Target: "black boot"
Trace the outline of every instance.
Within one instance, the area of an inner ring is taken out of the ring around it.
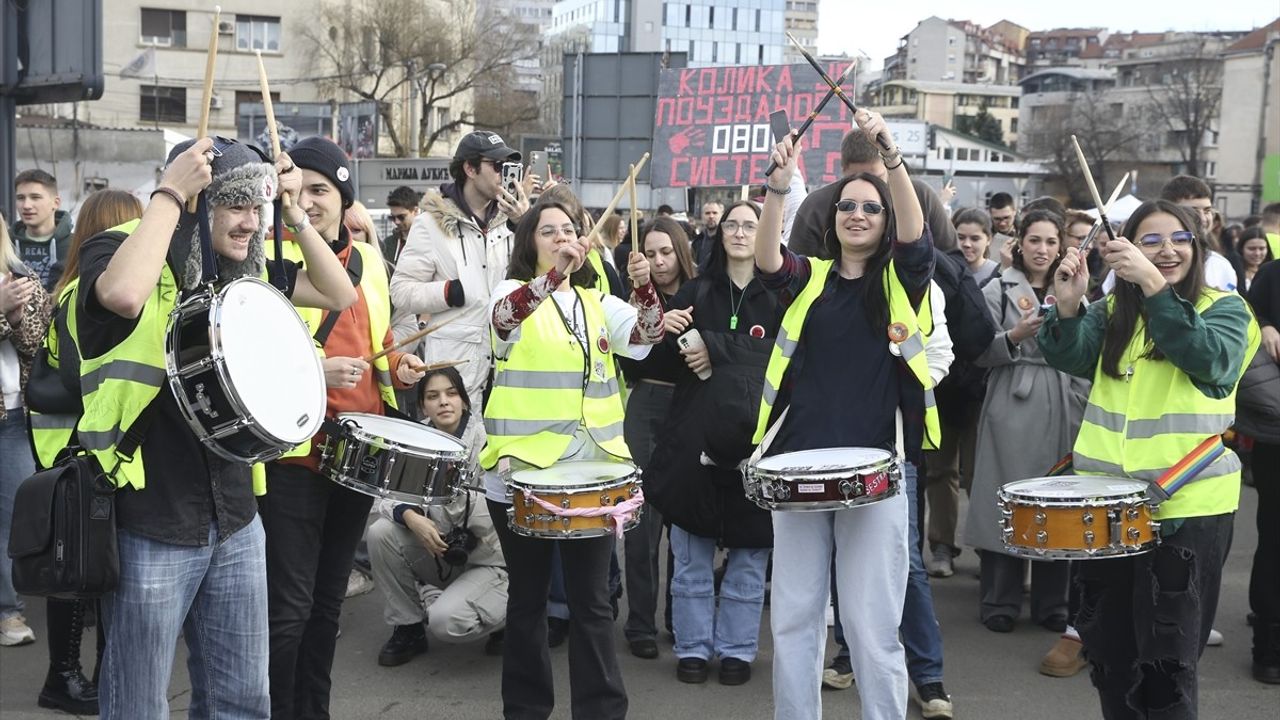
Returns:
[[[1267,621],[1260,616],[1255,622],[1253,628],[1253,659],[1252,670],[1254,678],[1260,682],[1271,684],[1280,684],[1280,622],[1273,621]]]
[[[97,715],[99,710],[97,685],[83,675],[80,660],[80,648],[84,627],[83,617],[87,603],[75,600],[61,600],[50,598],[47,602],[47,634],[50,651],[50,664],[45,683],[38,698],[38,706],[56,709],[79,715]]]

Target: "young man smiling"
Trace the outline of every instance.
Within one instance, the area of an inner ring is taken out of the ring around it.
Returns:
[[[200,241],[195,216],[186,212],[186,201],[204,192],[208,202],[211,239],[221,281],[264,273],[262,248],[272,202],[278,189],[296,193],[301,180],[287,155],[280,155],[275,169],[246,145],[206,138],[177,145],[143,217],[86,240],[80,252],[81,273],[73,332],[80,352],[84,410],[77,426],[79,441],[115,479],[120,586],[101,601],[108,632],[99,693],[102,718],[168,718],[168,686],[177,641],[181,633],[188,644],[192,717],[266,718],[268,713],[266,565],[249,466],[226,461],[207,451],[188,424],[166,382],[166,324],[183,291],[194,290],[202,281]],[[288,264],[286,292],[295,303],[341,309],[355,300],[341,268],[313,231],[299,238],[306,270]],[[116,450],[136,433],[142,440],[127,459]],[[286,211],[286,220],[299,221],[297,208]]]
[[[358,543],[364,531],[374,498],[334,483],[321,474],[320,452],[324,432],[267,467],[268,491],[259,504],[266,536],[270,661],[271,716],[276,720],[329,717],[330,671],[333,663],[339,616]],[[382,262],[371,244],[353,242],[341,220],[354,200],[351,166],[344,152],[330,140],[312,136],[296,144],[289,154],[302,172],[301,191],[294,202],[305,212],[305,219],[289,228],[295,235],[314,227],[346,270],[348,288],[354,285],[357,298],[350,308],[337,313],[300,312],[322,350],[327,392],[327,417],[333,419],[340,413],[387,414],[387,408],[396,409],[395,389],[409,388],[423,375],[423,363],[415,355],[394,351],[374,361],[363,360],[393,346],[388,282]],[[286,258],[297,254],[293,243],[285,243]]]
[[[15,201],[19,217],[12,225],[11,232],[20,259],[37,273],[37,278],[47,291],[51,291],[62,273],[64,260],[70,247],[73,224],[69,213],[59,209],[61,202],[55,177],[42,170],[33,169],[20,172],[15,180]]]

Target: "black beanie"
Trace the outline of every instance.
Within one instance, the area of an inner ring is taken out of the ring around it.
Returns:
[[[338,145],[323,137],[313,136],[299,141],[287,154],[299,168],[311,170],[324,175],[339,191],[344,209],[349,208],[355,200],[355,193],[350,162],[345,153]]]

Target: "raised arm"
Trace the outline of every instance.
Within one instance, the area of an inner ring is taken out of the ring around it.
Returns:
[[[125,239],[93,286],[95,296],[102,307],[116,315],[131,319],[139,316],[154,288],[166,262],[172,236],[181,218],[186,200],[197,195],[212,182],[211,155],[207,154],[214,144],[210,138],[202,138],[176,157],[166,169],[155,194],[144,212],[137,228]]]
[[[662,341],[665,333],[663,318],[663,309],[656,289],[651,281],[650,263],[642,253],[631,251],[628,263],[628,273],[632,288],[629,302],[637,311],[637,322],[630,335],[631,344],[642,345],[653,345]]]
[[[874,143],[880,135],[889,138],[891,149],[881,151],[881,157],[885,165],[894,210],[896,238],[899,243],[912,243],[922,236],[924,225],[923,212],[900,151],[893,142],[884,120],[880,114],[862,109],[855,118],[862,132]]]
[[[283,220],[292,229],[306,223],[293,233],[303,255],[305,268],[299,270],[291,299],[294,305],[340,311],[355,303],[358,296],[341,263],[315,228],[309,224],[305,211],[295,202],[283,210]],[[286,153],[281,153],[276,160],[276,169],[280,179],[277,203],[285,193],[294,198],[300,197],[303,175]]]
[[[765,183],[765,198],[755,242],[755,265],[761,272],[769,274],[776,273],[782,268],[783,260],[781,249],[784,216],[786,211],[786,195],[791,192],[791,180],[800,161],[800,147],[794,144],[793,137],[789,135],[776,145],[770,159],[777,166]]]

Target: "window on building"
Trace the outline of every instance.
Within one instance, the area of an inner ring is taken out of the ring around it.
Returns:
[[[1010,134],[1016,134],[1018,130],[1018,119],[1013,117],[1010,121]]]
[[[238,50],[246,51],[259,50],[270,52],[281,52],[281,37],[280,17],[236,15],[236,46]]]
[[[140,89],[139,122],[160,122],[180,124],[186,124],[186,88],[178,87],[147,85],[142,85]]]
[[[711,43],[712,47],[712,52],[711,61],[715,63],[719,62],[719,42],[714,41]]]
[[[708,10],[708,28],[715,28],[715,7],[711,6]]]
[[[760,32],[762,24],[761,20],[762,16],[762,9],[755,9],[755,15],[754,32]],[[763,62],[763,52],[762,52],[760,61]]]
[[[692,5],[686,5],[685,10],[685,28],[692,27]]]
[[[247,103],[262,103],[261,91],[235,91],[235,106],[234,104],[235,116],[238,119],[241,115],[241,106]],[[273,105],[280,102],[280,95],[278,91],[271,91],[271,97]]]
[[[970,148],[956,148],[956,159],[966,161],[970,159]]]
[[[758,45],[758,58],[757,62],[762,65],[765,64],[765,49],[764,45]]]
[[[140,42],[145,45],[154,45],[164,47],[185,47],[187,43],[186,38],[186,12],[182,11],[140,8]]]

